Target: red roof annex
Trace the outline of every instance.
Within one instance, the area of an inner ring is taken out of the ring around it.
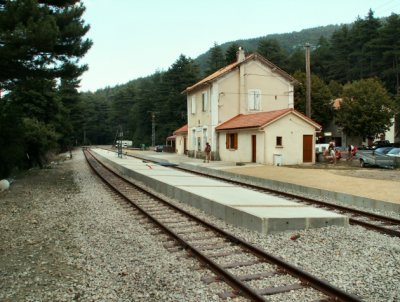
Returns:
[[[181,133],[187,133],[188,131],[188,126],[187,124],[179,128],[172,133],[175,135]]]
[[[239,129],[252,128],[257,128],[265,126],[286,115],[290,113],[293,113],[302,118],[312,125],[316,128],[321,128],[321,126],[317,123],[301,113],[293,109],[283,109],[279,110],[267,112],[263,112],[251,114],[240,114],[227,121],[216,127],[216,131],[223,130]]]

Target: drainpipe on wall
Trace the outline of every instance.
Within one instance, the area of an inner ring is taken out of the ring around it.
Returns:
[[[242,112],[242,105],[245,105],[246,88],[245,85],[245,69],[244,64],[240,64],[239,67],[239,108],[238,112],[240,113],[244,113],[246,112]],[[243,49],[240,46],[239,49],[237,53],[237,62],[239,63],[243,62],[245,58],[245,54]]]

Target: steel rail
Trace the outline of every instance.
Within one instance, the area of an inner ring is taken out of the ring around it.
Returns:
[[[180,167],[177,165],[171,165],[171,168],[199,175],[208,177],[239,185],[240,186],[245,186],[256,190],[260,190],[287,197],[296,199],[300,202],[302,202],[319,205],[331,210],[338,210],[345,214],[347,214],[364,217],[377,222],[382,222],[394,226],[400,226],[400,219],[398,219],[381,215],[340,205],[330,203],[290,193],[246,183],[223,177],[209,174]],[[349,217],[349,223],[353,225],[357,225],[380,233],[400,238],[400,231],[394,230],[390,228],[363,221],[355,218]],[[128,156],[143,160],[143,158],[129,154],[125,154]],[[146,159],[147,161],[159,164],[157,161]],[[107,149],[109,151],[113,151],[108,149]]]
[[[180,236],[174,232],[152,215],[122,192],[115,187],[112,183],[93,166],[91,161],[87,158],[87,152],[104,167],[109,170],[106,166],[102,163],[92,154],[86,149],[85,156],[89,164],[96,174],[111,188],[118,194],[135,206],[141,213],[147,217],[161,229],[176,240],[186,249],[190,250],[193,255],[218,275],[222,276],[223,280],[234,288],[238,289],[240,290],[240,294],[254,301],[265,301],[265,299],[255,291],[242,282],[209,258],[193,246],[187,242]],[[151,196],[157,200],[162,201],[160,198],[149,192],[145,191],[128,180],[112,171],[109,171],[116,176],[121,178],[141,191]],[[169,204],[174,210],[178,210],[198,222],[204,224],[204,222],[198,219],[193,215],[174,206]],[[211,228],[211,225],[207,226]]]
[[[285,272],[299,279],[303,284],[311,287],[323,293],[336,301],[363,301],[358,297],[348,293],[336,287],[285,261],[237,237],[230,233],[215,226],[172,204],[171,204],[150,192],[146,191],[129,180],[111,170],[104,164],[98,160],[96,156],[91,153],[89,154],[111,173],[127,182],[135,187],[139,190],[166,204],[170,207],[215,232],[229,239],[230,241],[240,245],[246,250],[250,252],[259,258],[264,260],[279,267]],[[189,250],[218,275],[222,275],[223,279],[234,288],[238,288],[241,294],[255,301],[265,301],[264,297],[260,295],[226,270],[210,259],[204,254],[182,238],[149,213],[139,205],[114,187],[97,171],[91,166],[99,177],[105,181],[114,190],[134,205],[142,213],[147,216],[157,224],[160,228],[164,230]]]

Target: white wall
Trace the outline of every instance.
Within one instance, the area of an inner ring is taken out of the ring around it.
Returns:
[[[246,89],[245,93],[250,89],[261,89],[261,111],[271,111],[290,108],[293,108],[293,93],[294,89],[292,84],[273,71],[268,67],[256,61],[250,61],[246,66],[245,77]],[[247,101],[246,104],[242,104],[242,113],[249,113],[247,109]]]
[[[266,156],[265,161],[268,164],[274,164],[274,154],[278,154],[281,155],[282,163],[284,165],[288,165],[303,164],[303,135],[313,135],[313,143],[312,150],[315,150],[315,128],[300,118],[293,114],[290,114],[280,119],[265,129],[266,142],[265,151]],[[282,147],[276,147],[276,136],[282,136]],[[315,161],[315,155],[313,151],[313,164]]]
[[[245,131],[238,132],[238,149],[226,149],[226,132],[220,132],[219,139],[219,153],[221,160],[225,161],[236,162],[252,162],[252,135],[256,135],[256,162],[261,164],[264,163],[264,132],[256,130],[249,130]]]
[[[392,125],[388,131],[386,132],[385,133],[385,139],[391,141],[389,142],[394,143],[395,141],[395,120],[394,118],[391,120],[393,124]]]
[[[220,131],[219,139],[220,153],[221,160],[235,162],[251,162],[252,158],[252,147],[251,136],[256,134],[257,143],[256,158],[256,162],[262,164],[274,164],[274,154],[279,155],[283,165],[288,165],[303,164],[303,135],[313,135],[313,143],[312,150],[315,150],[315,128],[307,122],[293,114],[289,114],[263,129],[263,131],[254,130],[236,131],[238,134],[238,150],[230,150],[226,149],[226,131]],[[276,146],[276,136],[282,136],[282,146]],[[313,151],[313,158],[312,163],[315,163],[315,155]],[[235,131],[230,132],[234,133]]]
[[[175,143],[176,153],[180,155],[184,154],[184,140],[187,135],[177,134],[176,135],[176,139]]]

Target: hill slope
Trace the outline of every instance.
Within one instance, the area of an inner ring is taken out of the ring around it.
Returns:
[[[272,34],[256,38],[242,39],[234,41],[226,42],[220,45],[220,46],[224,52],[227,50],[230,45],[235,43],[239,45],[245,49],[247,53],[255,51],[260,40],[267,39],[273,39],[277,40],[282,47],[284,49],[290,54],[294,50],[302,46],[306,43],[310,43],[312,45],[316,45],[320,37],[323,36],[329,39],[334,31],[340,28],[341,25],[328,25],[324,26],[306,29],[296,32],[287,33],[279,34]],[[209,55],[209,51],[198,56],[195,60],[199,65],[202,72],[206,69],[206,63]]]

